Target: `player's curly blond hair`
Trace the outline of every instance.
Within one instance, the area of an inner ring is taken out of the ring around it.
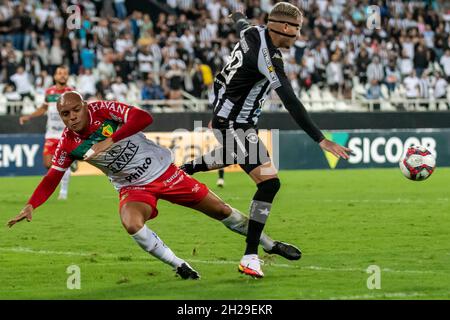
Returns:
[[[287,2],[278,2],[272,9],[269,14],[269,18],[274,17],[288,17],[296,19],[304,17],[302,12],[299,8],[292,4]]]

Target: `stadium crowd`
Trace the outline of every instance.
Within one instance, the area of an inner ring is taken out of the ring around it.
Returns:
[[[199,98],[206,98],[215,74],[224,66],[237,39],[228,15],[241,9],[254,24],[264,24],[267,14],[276,1],[266,0],[174,0],[158,1],[159,12],[153,20],[149,13],[137,11],[128,12],[125,0],[63,0],[57,1],[41,0],[0,0],[0,95],[11,101],[34,98],[52,84],[52,75],[56,67],[62,64],[69,66],[71,78],[69,83],[85,96],[101,99],[128,100],[134,93],[133,100],[182,99],[183,91]],[[335,98],[353,98],[357,88],[363,88],[362,96],[368,99],[388,98],[395,95],[411,99],[432,97],[437,99],[446,98],[450,79],[450,11],[445,1],[429,0],[425,1],[313,0],[292,1],[304,11],[303,27],[294,47],[284,54],[285,69],[297,93],[306,92],[314,87],[330,91]],[[381,19],[379,25],[368,26],[367,10],[370,5],[378,6]],[[78,26],[73,24],[74,3],[80,9],[81,19]]]

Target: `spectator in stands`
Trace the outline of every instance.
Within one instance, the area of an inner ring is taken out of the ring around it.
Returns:
[[[153,21],[150,15],[135,10],[129,18],[124,0],[88,0],[54,1],[46,0],[20,1],[2,0],[0,6],[0,81],[7,82],[22,62],[27,72],[34,76],[40,75],[38,65],[52,74],[54,67],[63,63],[69,63],[71,76],[83,77],[83,68],[91,68],[96,77],[94,85],[101,83],[106,76],[113,80],[117,74],[127,84],[131,81],[137,84],[141,91],[147,71],[141,71],[141,66],[148,67],[145,61],[139,60],[137,48],[146,47],[153,60],[150,64],[155,83],[162,83],[169,69],[161,68],[175,58],[180,60],[181,85],[193,92],[197,75],[194,68],[188,67],[196,59],[200,59],[215,73],[220,71],[238,39],[228,18],[229,13],[242,9],[255,24],[262,24],[276,0],[210,0],[204,1],[182,0],[166,0],[174,10],[169,14],[158,12],[154,13],[158,18]],[[408,77],[415,68],[418,78],[428,64],[433,68],[436,60],[444,71],[445,78],[450,82],[450,53],[445,53],[449,48],[450,29],[445,7],[448,1],[432,2],[397,0],[380,3],[382,17],[380,30],[367,30],[364,25],[366,1],[353,2],[340,0],[299,1],[305,13],[302,33],[291,52],[286,53],[286,62],[294,57],[297,64],[302,66],[300,75],[292,78],[294,84],[299,78],[302,89],[314,84],[320,87],[327,87],[326,70],[334,69],[329,57],[338,52],[344,75],[344,95],[346,86],[350,95],[355,81],[365,84],[375,73],[368,69],[373,55],[378,55],[386,76],[384,80],[391,92],[396,81],[402,81],[392,67],[388,72],[390,61],[397,59],[398,69],[402,77]],[[82,30],[68,30],[65,21],[68,6],[74,3],[82,6]],[[111,48],[113,59],[102,57],[104,48]],[[403,54],[399,58],[397,53],[403,50]],[[90,61],[86,65],[86,52]],[[204,83],[208,80],[203,71]],[[95,53],[93,62],[91,50]],[[210,86],[205,84],[204,91]]]
[[[419,95],[420,99],[425,100],[419,105],[427,109],[429,108],[430,91],[431,81],[427,71],[423,71],[421,76],[419,80]]]
[[[137,56],[137,60],[139,68],[140,75],[140,79],[144,80],[147,79],[147,75],[151,73],[153,70],[153,60],[154,60],[153,56],[149,50],[148,46],[144,46],[142,47],[141,47]]]
[[[368,66],[370,63],[370,59],[368,55],[368,53],[365,47],[362,47],[357,58],[356,59],[355,63],[356,61],[357,76],[358,76],[361,83],[364,84],[367,82],[367,73],[366,73]]]
[[[396,89],[397,85],[401,83],[401,75],[396,65],[395,60],[392,60],[386,68],[385,71],[386,76],[385,78],[385,82],[390,93],[391,93]]]
[[[96,96],[97,100],[112,100],[114,99],[114,95],[112,92],[111,87],[110,78],[102,78],[101,81],[97,82],[96,87]]]
[[[378,84],[384,81],[384,69],[381,63],[380,64],[380,59],[378,55],[374,55],[372,58],[372,62],[368,65],[367,70],[367,78],[370,84],[374,82],[371,80],[376,80]]]
[[[32,95],[33,88],[30,77],[30,74],[24,70],[25,69],[21,66],[20,66],[16,69],[16,73],[11,76],[10,80],[14,83],[18,93],[19,93],[23,100],[27,96],[30,100],[34,100],[33,93]]]
[[[166,99],[163,90],[160,85],[155,84],[152,75],[149,75],[141,91],[141,99],[144,100],[162,100]],[[149,110],[151,110],[152,109],[152,105],[144,102],[143,107]]]
[[[416,48],[414,56],[414,67],[416,71],[417,77],[421,78],[423,72],[428,66],[428,61],[430,60],[430,56],[424,45],[420,44]]]
[[[65,53],[61,46],[61,42],[60,39],[56,38],[53,41],[52,46],[49,53],[49,66],[50,64],[49,74],[53,74],[57,67],[63,64],[63,59],[65,55]]]
[[[379,100],[383,98],[380,83],[377,79],[373,78],[368,86],[366,97],[370,100]],[[380,109],[380,104],[381,103],[378,102],[371,104],[373,108],[373,111],[379,111]]]
[[[326,69],[327,83],[333,95],[336,97],[341,93],[341,89],[344,81],[342,64],[339,59],[339,55],[337,54],[333,54],[331,58],[331,62],[328,64]]]
[[[202,65],[201,61],[198,59],[196,59],[193,66],[189,76],[192,80],[192,87],[190,91],[189,89],[189,93],[198,98],[202,98],[203,94],[206,90],[206,86],[203,78]]]
[[[42,95],[45,95],[45,90],[52,86],[53,84],[53,80],[52,75],[51,77],[45,69],[40,72],[40,74],[36,77],[35,84],[35,89],[36,93],[38,93]]]
[[[168,99],[173,100],[177,100],[182,99],[182,93],[184,78],[184,74],[183,70],[180,65],[176,60],[172,60],[174,61],[169,65],[169,70],[165,76],[166,83],[165,84],[167,92]],[[173,106],[172,104],[173,108],[178,108],[182,105],[177,104]]]
[[[414,68],[413,67],[413,62],[411,58],[410,58],[405,50],[404,52],[403,50],[402,55],[398,60],[398,69],[399,69],[402,76],[403,77],[410,75]]]
[[[406,92],[406,98],[411,100],[416,99],[420,97],[420,81],[416,74],[415,70],[413,70],[410,75],[405,78],[404,78],[403,82]],[[411,107],[411,104],[408,106]]]
[[[447,94],[448,88],[449,90],[449,85],[447,81],[442,75],[439,71],[436,74],[436,79],[434,87],[434,96],[436,100],[447,100],[446,104],[449,110],[450,110],[450,104],[448,101]]]
[[[83,69],[94,69],[95,65],[95,53],[93,49],[85,47],[81,50],[80,57]]]
[[[116,77],[115,81],[111,86],[111,90],[114,96],[114,99],[118,101],[124,101],[128,100],[126,98],[128,90],[128,86],[127,85],[123,83],[123,81],[121,77]]]
[[[120,19],[124,19],[127,15],[127,10],[125,4],[125,0],[114,0],[114,5],[117,16]]]
[[[444,71],[444,73],[447,79],[447,81],[450,81],[450,49],[448,49],[444,52],[446,53],[441,57],[440,62],[441,65]]]
[[[78,81],[76,85],[77,91],[79,91],[82,95],[88,99],[96,95],[97,90],[95,85],[96,83],[96,79],[94,75],[92,74],[92,70],[90,69],[85,69],[83,75],[82,73],[79,77],[78,75]]]
[[[22,110],[22,104],[21,102],[22,98],[20,94],[15,90],[15,86],[13,84],[9,83],[5,86],[3,93],[7,101],[6,108],[6,114],[11,115],[20,115]]]

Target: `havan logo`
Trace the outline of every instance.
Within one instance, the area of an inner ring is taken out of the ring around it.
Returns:
[[[140,147],[136,145],[129,141],[125,144],[127,145],[123,147],[119,145],[114,146],[112,149],[107,152],[105,156],[105,160],[110,163],[106,166],[114,173],[118,173],[133,159],[139,148]]]

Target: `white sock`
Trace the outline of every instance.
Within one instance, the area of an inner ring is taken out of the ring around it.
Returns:
[[[248,227],[248,218],[235,208],[231,208],[232,210],[230,216],[222,220],[222,222],[226,227],[235,232],[242,235],[247,235]],[[274,241],[268,236],[263,232],[260,238],[260,243],[263,248],[267,250],[271,250],[274,245]]]
[[[71,173],[70,169],[67,169],[64,174],[60,184],[60,195],[68,196],[68,189],[70,178]]]
[[[151,230],[145,225],[137,232],[131,236],[138,244],[144,250],[160,260],[165,263],[170,265],[175,268],[181,266],[185,261],[176,257],[176,256],[169,247],[167,247],[161,239]]]

